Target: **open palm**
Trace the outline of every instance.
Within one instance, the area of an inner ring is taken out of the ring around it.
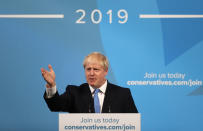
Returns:
[[[55,73],[51,65],[49,63],[48,67],[50,71],[48,71],[43,68],[41,68],[41,72],[44,79],[47,83],[48,84],[47,87],[52,87],[56,85],[55,82]]]

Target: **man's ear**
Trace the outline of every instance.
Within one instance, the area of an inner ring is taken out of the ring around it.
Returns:
[[[106,69],[105,72],[106,74],[105,75],[109,74],[108,73],[108,69]]]

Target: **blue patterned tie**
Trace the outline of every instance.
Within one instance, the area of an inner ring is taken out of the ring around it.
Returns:
[[[94,103],[95,113],[100,113],[100,105],[98,96],[98,92],[101,91],[99,89],[95,89],[94,94]]]

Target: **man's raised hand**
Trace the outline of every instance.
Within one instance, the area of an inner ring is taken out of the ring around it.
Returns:
[[[50,71],[48,71],[43,68],[41,68],[41,72],[44,79],[47,83],[46,87],[49,88],[54,87],[56,85],[55,80],[55,73],[51,65],[49,64],[48,66],[49,70]]]

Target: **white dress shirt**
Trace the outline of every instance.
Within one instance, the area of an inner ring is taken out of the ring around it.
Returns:
[[[100,91],[98,93],[99,100],[100,106],[100,113],[102,110],[103,104],[106,90],[107,86],[107,79],[104,84],[100,87],[99,86]],[[89,85],[91,92],[93,98],[94,96],[94,90],[97,88],[93,88],[93,87]]]

